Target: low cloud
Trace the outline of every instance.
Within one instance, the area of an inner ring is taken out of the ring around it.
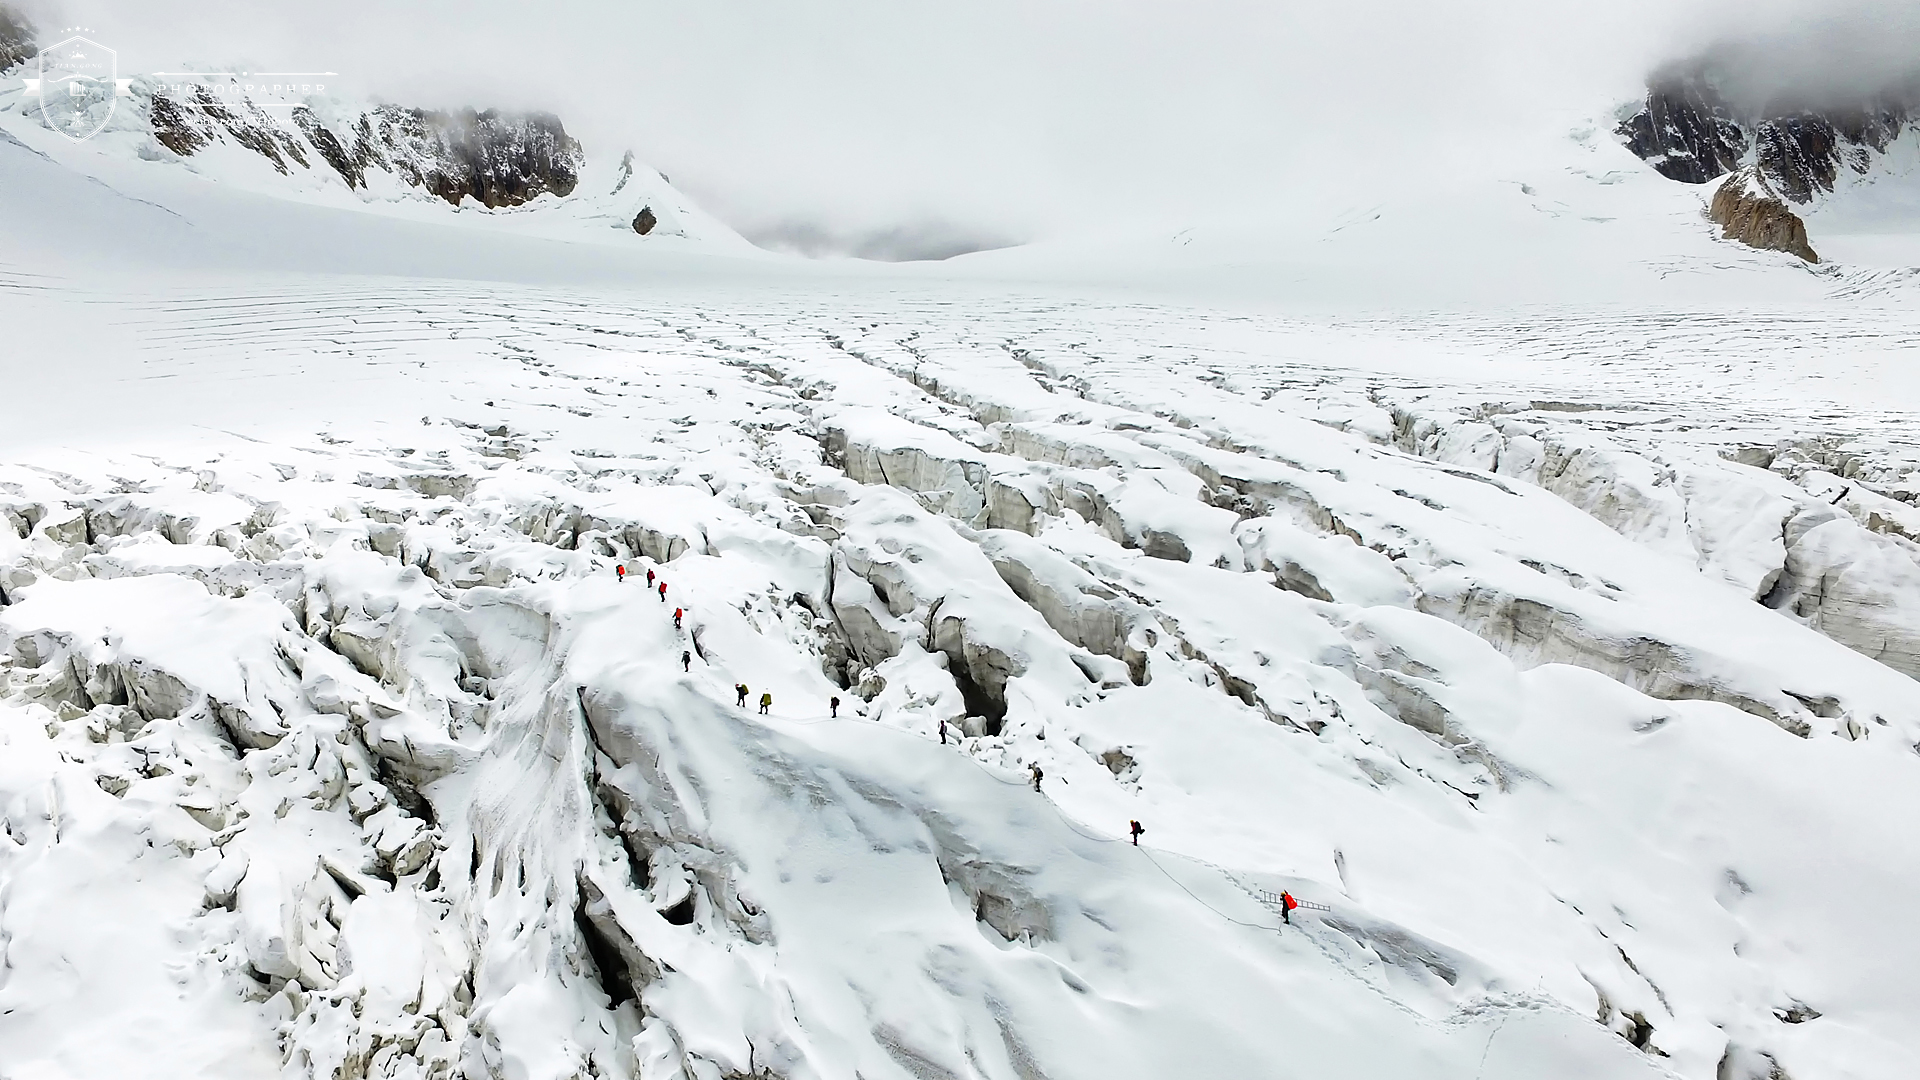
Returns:
[[[418,106],[532,108],[556,111],[593,152],[633,151],[726,221],[768,247],[870,258],[925,258],[1106,227],[1169,228],[1361,198],[1356,188],[1383,181],[1430,183],[1487,172],[1502,155],[1524,156],[1528,138],[1607,111],[1635,95],[1658,64],[1720,48],[1735,69],[1789,72],[1750,91],[1833,94],[1895,74],[1913,50],[1914,4],[1707,0],[1489,0],[1443,5],[1417,0],[977,0],[964,4],[837,0],[785,3],[559,0],[535,7],[501,0],[421,0],[401,6],[365,0],[265,6],[246,0],[32,0],[42,26],[87,24],[145,70],[191,61],[337,73],[344,90]]]
[[[850,258],[884,262],[936,261],[971,253],[1016,246],[1025,239],[987,232],[946,222],[916,223],[871,230],[849,230],[821,222],[786,221],[750,228],[745,233],[747,239],[763,248],[814,258]]]
[[[1880,96],[1920,107],[1920,7],[1907,0],[1827,0],[1821,3],[1761,3],[1741,8],[1736,18],[1730,10],[1717,27],[1707,27],[1686,53],[1674,57],[1668,71],[1704,70],[1733,106],[1752,113],[1777,113],[1806,108],[1853,107]]]

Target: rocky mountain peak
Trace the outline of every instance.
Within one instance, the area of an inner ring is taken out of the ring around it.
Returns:
[[[34,27],[24,14],[0,3],[0,72],[6,71],[36,56],[38,52],[34,39]]]
[[[1619,125],[1618,132],[1630,149],[1664,176],[1684,183],[1703,184],[1736,168],[1750,147],[1750,135],[1702,72],[1685,70],[1663,74],[1650,80],[1644,105]]]
[[[220,98],[207,86],[153,89],[148,115],[156,140],[174,153],[189,157],[218,142],[231,142],[260,154],[284,175],[294,166],[311,168],[310,157],[332,169],[352,190],[365,187],[369,170],[379,170],[457,206],[468,196],[489,209],[522,205],[545,193],[565,197],[575,189],[586,156],[557,116],[544,113],[513,114],[495,110],[439,112],[382,104],[355,114],[343,124],[330,125],[306,105],[291,110],[291,125],[280,123],[254,103]]]
[[[1665,69],[1649,79],[1644,101],[1615,130],[1626,146],[1663,176],[1688,184],[1705,184],[1733,174],[1717,188],[1708,212],[1724,236],[1761,249],[1787,251],[1811,262],[1818,262],[1796,206],[1804,207],[1833,192],[1846,172],[1863,176],[1920,115],[1920,81],[1870,91],[1819,95],[1776,89],[1759,95],[1721,60],[1703,59]]]
[[[139,126],[148,127],[156,143],[182,158],[200,154],[226,143],[256,153],[282,175],[315,168],[331,169],[351,189],[365,189],[370,172],[381,172],[456,206],[469,198],[490,209],[523,205],[546,193],[565,198],[577,188],[586,159],[582,146],[552,113],[468,109],[437,111],[386,104],[338,109],[324,119],[311,102],[276,115],[248,98],[204,82],[163,83],[145,76],[133,81]],[[0,2],[0,71],[10,70],[38,55],[34,26],[24,13]]]
[[[1644,101],[1615,130],[1630,149],[1667,178],[1694,184],[1708,183],[1751,162],[1772,190],[1791,202],[1804,204],[1833,189],[1843,167],[1863,174],[1920,112],[1920,88],[1901,87],[1839,101],[1808,102],[1783,93],[1755,103],[1724,91],[1725,74],[1703,62],[1665,70],[1650,79]]]

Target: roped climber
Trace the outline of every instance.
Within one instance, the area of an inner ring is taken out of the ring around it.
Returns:
[[[759,707],[759,713],[762,715],[768,715],[773,699],[771,692],[763,692],[760,698]]]
[[[658,590],[661,602],[666,602],[667,585],[662,579],[658,584]]]
[[[648,568],[646,575],[649,587],[650,587],[654,584],[655,576],[654,570]]]
[[[837,711],[840,704],[840,699],[836,696],[830,697],[830,716],[837,719]]]
[[[1145,831],[1143,825],[1137,820],[1130,820],[1129,827],[1129,832],[1134,846],[1138,846],[1140,837]]]
[[[1030,767],[1033,789],[1037,792],[1041,792],[1041,785],[1044,773],[1036,761]]]
[[[691,655],[690,651],[683,650],[682,660],[683,664],[683,671],[690,671],[690,667]]]
[[[617,581],[623,582],[626,574],[626,569],[623,564],[616,564],[616,573]]]
[[[1291,911],[1299,906],[1299,901],[1291,895],[1290,891],[1283,891],[1281,895],[1281,907],[1284,923],[1291,925]]]
[[[682,624],[683,608],[676,608],[673,617],[675,630],[681,629]]]
[[[745,683],[737,683],[735,687],[737,698],[737,707],[744,707],[749,693],[749,689]]]

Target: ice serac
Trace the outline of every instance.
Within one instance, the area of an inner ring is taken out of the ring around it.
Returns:
[[[0,1056],[10,1075],[423,1080],[1143,1080],[1190,1076],[1892,1080],[1920,1073],[1920,969],[1895,939],[1920,884],[1920,654],[1920,459],[1903,412],[1873,422],[1812,395],[1808,352],[1769,344],[1755,311],[1314,320],[1090,301],[812,292],[552,289],[520,283],[289,280],[265,276],[127,284],[128,297],[0,287],[11,333],[67,310],[142,328],[127,358],[79,352],[37,402],[78,419],[48,441],[110,425],[133,445],[0,462]],[[1914,338],[1910,313],[1866,306],[1792,316],[1862,347]],[[1407,369],[1408,342],[1501,361]],[[337,381],[353,387],[341,412],[311,403]],[[602,223],[630,243],[635,201]],[[1282,890],[1318,905],[1279,921]]]
[[[1920,545],[1914,542],[1920,520],[1908,504],[1877,492],[1862,478],[1846,481],[1790,455],[1768,456],[1778,472],[1734,461],[1667,459],[1631,449],[1603,436],[1567,430],[1534,417],[1509,413],[1473,418],[1415,407],[1395,406],[1396,445],[1423,456],[1480,467],[1540,484],[1636,542],[1680,555],[1763,606],[1791,615],[1833,640],[1904,673],[1920,679]],[[1538,640],[1548,631],[1564,640],[1559,649],[1595,649],[1602,671],[1661,670],[1674,679],[1689,668],[1685,657],[1671,652],[1632,661],[1629,655],[1655,646],[1653,642],[1601,644],[1585,628],[1575,633],[1587,642],[1577,648],[1567,636],[1568,616],[1538,612],[1526,617],[1506,599],[1490,605],[1483,596],[1456,610],[1501,611],[1494,640]],[[1749,693],[1752,710],[1777,719],[1799,711],[1779,694],[1767,705]],[[1574,653],[1548,650],[1566,663]],[[1538,625],[1532,631],[1519,628],[1530,618]]]

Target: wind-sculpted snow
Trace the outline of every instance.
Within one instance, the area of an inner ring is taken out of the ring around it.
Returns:
[[[0,472],[0,1044],[12,1075],[512,1078],[1677,1077],[1738,1080],[1909,1076],[1920,1063],[1920,979],[1905,909],[1920,885],[1920,512],[1910,416],[1897,402],[1846,412],[1797,388],[1809,376],[1705,317],[1665,323],[1591,314],[1524,325],[1239,319],[1158,308],[817,295],[710,301],[317,284],[218,296],[187,289],[87,307],[143,344],[43,385]],[[63,377],[86,385],[85,422],[112,428],[120,447],[44,449],[69,440]],[[1892,356],[1916,329],[1895,311],[1832,326]],[[1286,890],[1315,906],[1282,923],[1272,898]],[[1754,365],[1741,386],[1710,376],[1730,356]],[[1666,366],[1635,341],[1682,340]]]

